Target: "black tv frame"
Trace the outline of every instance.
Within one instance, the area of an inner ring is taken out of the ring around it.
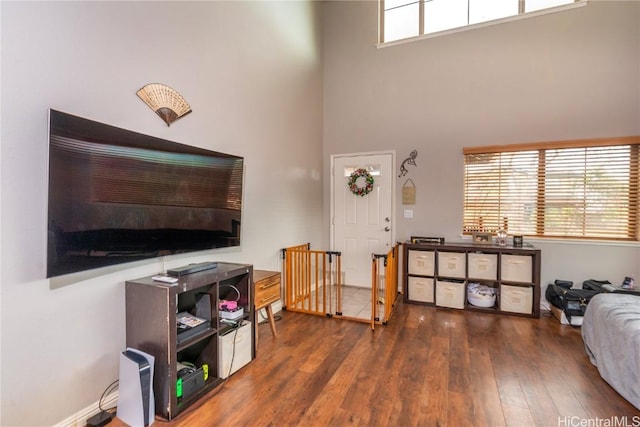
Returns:
[[[241,242],[242,194],[244,182],[244,158],[162,139],[79,117],[51,109],[49,113],[49,155],[47,273],[48,278],[109,266],[170,255],[239,246]]]

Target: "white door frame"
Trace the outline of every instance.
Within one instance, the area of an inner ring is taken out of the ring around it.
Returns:
[[[331,250],[335,250],[335,224],[334,220],[335,216],[335,196],[334,192],[335,182],[334,173],[335,159],[343,157],[361,157],[375,155],[391,155],[391,171],[392,175],[390,192],[391,194],[391,245],[393,246],[396,241],[396,234],[395,230],[396,220],[396,182],[395,178],[396,168],[396,155],[395,150],[387,150],[385,151],[362,152],[356,153],[347,153],[330,155],[330,244]]]

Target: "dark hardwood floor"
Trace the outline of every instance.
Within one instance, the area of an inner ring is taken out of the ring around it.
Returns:
[[[586,356],[579,329],[562,325],[547,312],[539,319],[505,316],[404,304],[400,301],[388,325],[371,330],[367,324],[337,319],[330,319],[285,311],[277,325],[278,337],[273,339],[268,324],[259,325],[260,338],[257,358],[197,405],[170,422],[156,419],[155,426],[518,426],[626,425],[640,425],[640,412],[620,396],[601,378]],[[116,419],[111,425],[116,427],[124,425]]]

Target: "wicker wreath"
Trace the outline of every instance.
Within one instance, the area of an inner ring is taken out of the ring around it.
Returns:
[[[361,168],[354,171],[350,176],[348,183],[349,190],[354,194],[360,196],[364,196],[368,194],[372,191],[374,183],[374,179],[370,173],[366,170]],[[358,186],[358,178],[364,178],[364,186]]]

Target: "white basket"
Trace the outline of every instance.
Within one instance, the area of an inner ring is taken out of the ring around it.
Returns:
[[[467,299],[469,303],[476,307],[489,308],[495,306],[496,296],[496,289],[485,285],[481,285],[476,283],[469,283],[467,289]]]

